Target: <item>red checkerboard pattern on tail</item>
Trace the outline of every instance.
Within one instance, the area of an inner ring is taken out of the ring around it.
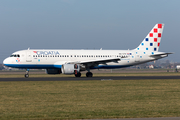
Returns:
[[[161,39],[164,26],[164,24],[156,24],[153,28],[144,39],[140,45],[135,49],[138,51],[142,51],[144,53],[151,53],[158,52],[160,44]]]

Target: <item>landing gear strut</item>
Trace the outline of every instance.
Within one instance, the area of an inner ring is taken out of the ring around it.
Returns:
[[[29,69],[26,69],[25,79],[26,78],[30,77],[29,76]]]
[[[89,72],[87,72],[86,75],[86,77],[92,77],[93,75],[93,73]]]

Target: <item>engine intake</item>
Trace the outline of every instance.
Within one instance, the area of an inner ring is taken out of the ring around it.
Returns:
[[[80,72],[80,65],[76,64],[63,64],[61,68],[62,73],[65,74],[76,74]]]

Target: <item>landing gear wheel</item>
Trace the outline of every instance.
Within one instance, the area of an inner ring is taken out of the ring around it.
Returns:
[[[75,77],[81,77],[81,73],[77,73],[76,75],[75,73]]]
[[[25,74],[25,78],[28,78],[29,76],[29,74]]]
[[[86,75],[86,77],[92,77],[94,75],[90,72],[87,72]]]
[[[26,69],[25,78],[28,78],[29,76],[29,69]]]

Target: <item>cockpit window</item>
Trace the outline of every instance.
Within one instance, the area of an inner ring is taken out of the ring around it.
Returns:
[[[20,55],[18,54],[13,54],[9,57],[20,57]]]

